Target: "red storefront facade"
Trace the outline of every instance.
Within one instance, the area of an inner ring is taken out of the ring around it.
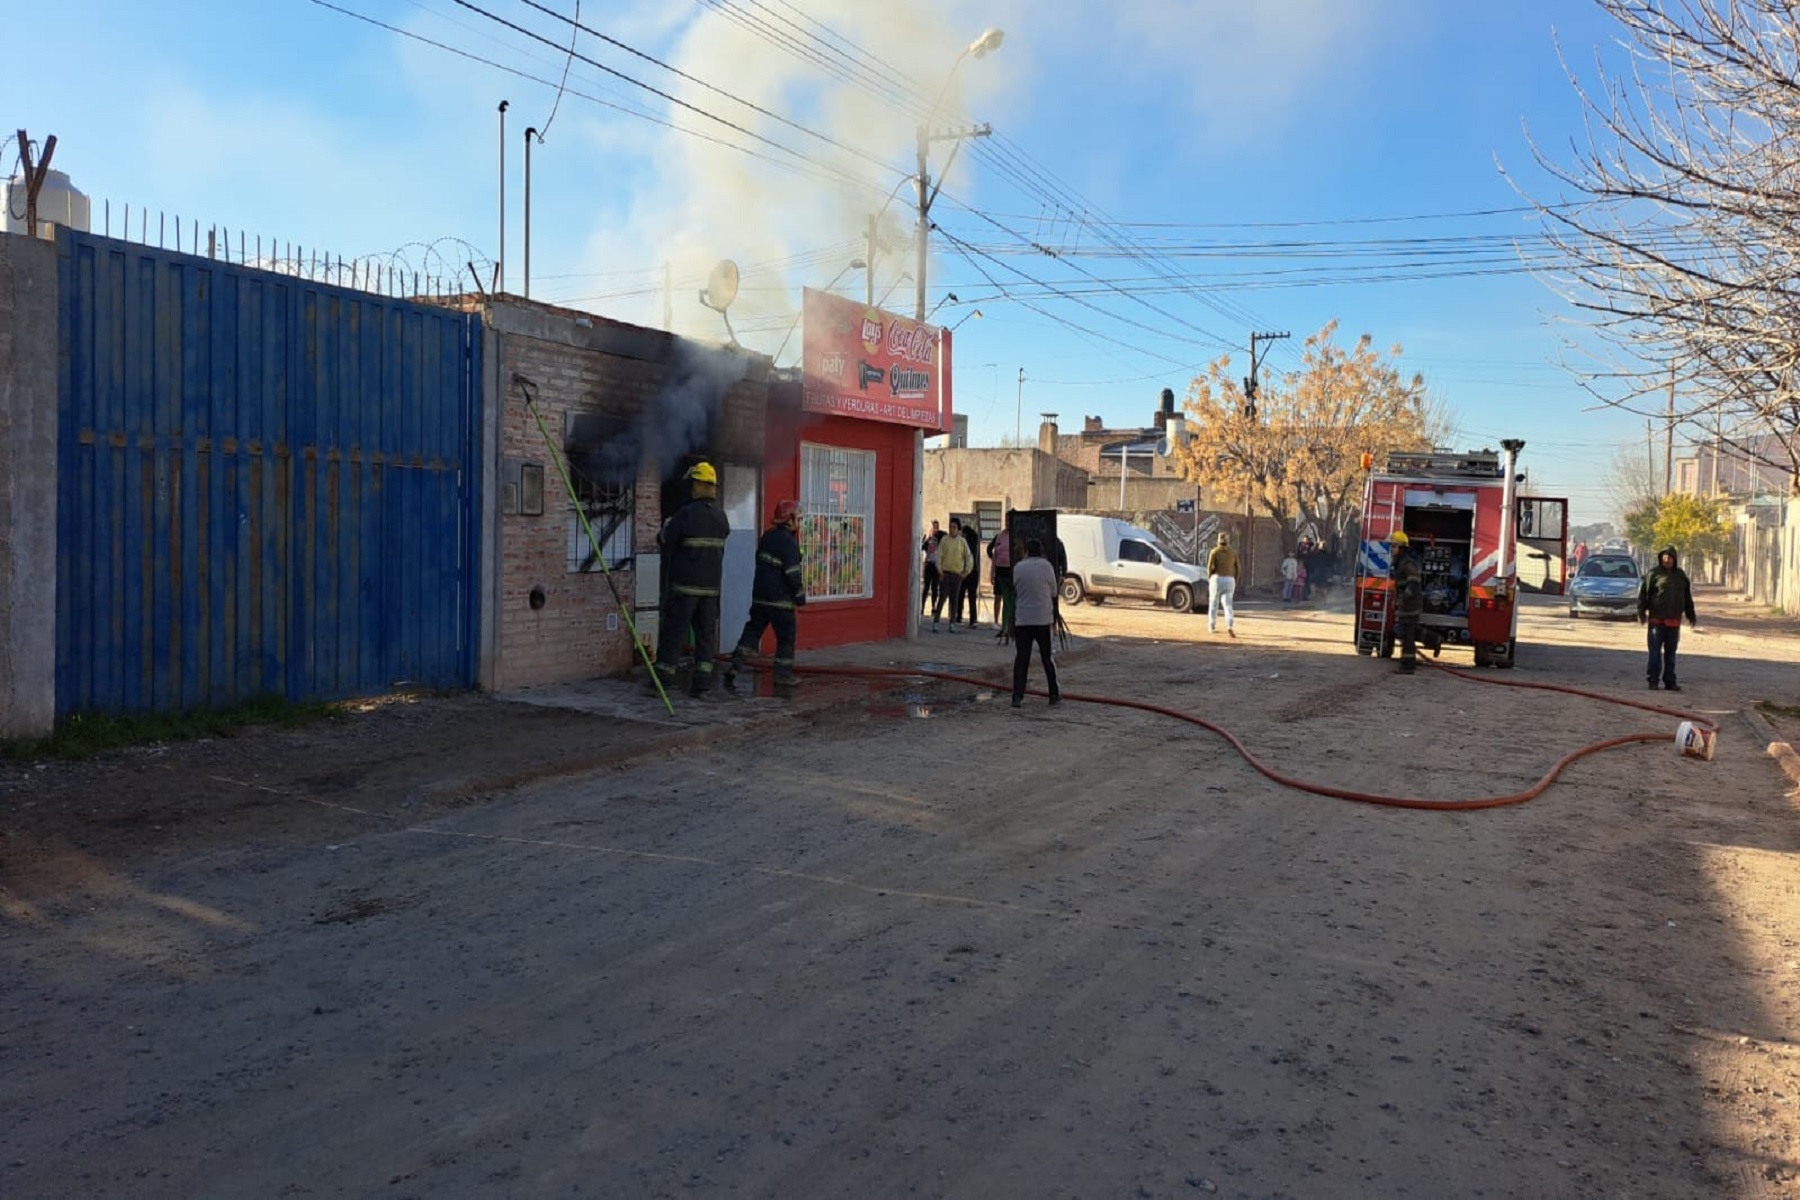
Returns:
[[[765,509],[786,496],[798,499],[803,506],[802,545],[806,555],[808,602],[799,622],[799,646],[817,648],[905,636],[917,603],[918,486],[923,435],[947,432],[951,425],[950,338],[946,331],[825,293],[808,290],[804,298],[802,378],[770,385],[764,485]]]

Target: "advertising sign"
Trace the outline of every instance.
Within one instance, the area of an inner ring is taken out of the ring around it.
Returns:
[[[825,292],[806,289],[803,302],[803,406],[806,410],[921,427],[928,432],[947,432],[951,426],[950,337],[938,328]]]

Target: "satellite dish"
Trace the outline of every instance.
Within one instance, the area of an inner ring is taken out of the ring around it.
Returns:
[[[740,283],[739,268],[733,260],[722,259],[713,269],[709,277],[704,302],[709,307],[721,312],[729,308],[738,295]]]
[[[1156,454],[1160,457],[1168,457],[1171,452],[1171,443],[1169,438],[1165,437],[1159,440],[1156,447]]]

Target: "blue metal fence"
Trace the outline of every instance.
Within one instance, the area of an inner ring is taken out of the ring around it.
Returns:
[[[477,410],[481,343],[478,317],[66,230],[59,232],[62,425],[59,457],[57,706],[59,714],[210,708],[270,693],[297,700],[372,694],[398,686],[463,687],[474,683]]]

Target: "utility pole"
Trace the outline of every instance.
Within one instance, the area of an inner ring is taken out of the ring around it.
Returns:
[[[665,260],[664,269],[663,319],[662,326],[665,332],[672,331],[673,317],[673,290],[672,265]]]
[[[1257,419],[1258,374],[1260,362],[1257,343],[1287,339],[1291,334],[1286,331],[1276,332],[1253,332],[1250,336],[1250,373],[1243,381],[1243,389],[1245,397],[1244,416],[1253,422]],[[1249,484],[1255,481],[1251,480],[1247,482],[1246,501],[1245,572],[1244,585],[1247,592],[1252,583],[1254,558],[1254,517],[1252,505],[1252,493]]]
[[[1663,493],[1666,497],[1672,489],[1672,450],[1675,404],[1676,366],[1671,362],[1667,396],[1667,414],[1665,424],[1665,445],[1663,483]]]
[[[1025,369],[1021,366],[1018,373],[1018,393],[1016,405],[1015,441],[1022,444],[1022,391],[1025,378]]]
[[[946,174],[963,139],[991,136],[991,124],[984,124],[933,134],[925,124],[917,128],[917,205],[915,283],[915,319],[922,323],[927,319],[927,280],[929,213],[939,188],[931,188],[929,180],[929,146],[932,141],[950,141],[954,143],[950,159],[946,164]]]
[[[877,257],[877,243],[878,215],[870,214],[866,236],[866,306],[872,308],[875,302],[874,288]]]

